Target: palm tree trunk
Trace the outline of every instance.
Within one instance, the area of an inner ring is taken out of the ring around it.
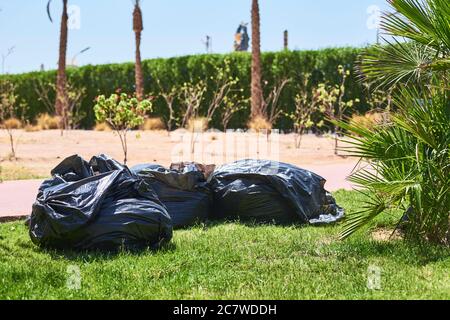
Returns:
[[[134,10],[133,15],[133,29],[135,33],[136,48],[135,67],[135,77],[136,97],[140,102],[144,97],[144,80],[142,67],[140,47],[141,43],[141,33],[143,29],[143,25],[142,12],[139,5],[139,1],[136,1]]]
[[[252,118],[262,116],[262,99],[263,97],[261,79],[261,64],[260,31],[260,20],[259,5],[258,0],[252,0],[252,65],[252,69],[251,73],[252,77],[251,82],[251,108]]]
[[[64,119],[66,116],[68,102],[68,98],[66,85],[67,81],[66,76],[66,57],[68,37],[68,21],[67,4],[68,0],[63,0],[63,10],[61,22],[60,36],[59,53],[59,57],[56,88],[56,93],[55,110],[56,114],[62,118],[61,123],[63,127],[65,123]]]

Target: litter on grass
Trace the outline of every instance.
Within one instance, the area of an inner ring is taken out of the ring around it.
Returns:
[[[325,179],[311,172],[286,163],[258,160],[242,160],[216,168],[193,163],[174,164],[168,169],[158,165],[139,165],[131,169],[104,155],[93,157],[88,163],[77,154],[62,161],[52,172],[52,178],[42,183],[29,221],[30,237],[35,244],[48,248],[83,250],[99,249],[104,250],[156,248],[171,240],[173,228],[183,228],[204,220],[233,219],[252,220],[282,224],[303,223],[317,225],[334,223],[344,217],[344,210],[338,206],[330,193],[324,189]]]

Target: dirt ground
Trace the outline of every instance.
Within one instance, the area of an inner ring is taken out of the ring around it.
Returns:
[[[295,144],[295,136],[291,134],[273,134],[268,137],[263,134],[236,132],[232,133],[212,132],[193,134],[182,129],[169,134],[164,131],[133,131],[128,133],[128,162],[130,166],[142,163],[156,163],[167,166],[173,162],[194,160],[199,162],[218,165],[244,158],[255,158],[277,160],[294,164],[301,167],[327,165],[348,164],[356,164],[355,159],[338,156],[334,155],[334,141],[332,137],[319,137],[312,135],[305,135],[302,140],[301,149],[296,149]],[[8,157],[10,151],[8,138],[5,132],[0,133],[0,164],[6,171],[8,167],[21,167],[34,176],[48,176],[52,168],[65,158],[76,153],[87,159],[101,153],[107,154],[122,162],[123,154],[119,138],[114,132],[76,131],[66,131],[62,137],[59,130],[53,130],[34,132],[27,132],[19,130],[14,133],[18,140],[16,151],[18,160],[9,162]],[[191,148],[193,136],[196,141],[193,154]]]

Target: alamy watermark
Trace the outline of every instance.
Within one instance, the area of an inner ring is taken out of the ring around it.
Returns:
[[[75,265],[69,265],[66,270],[67,275],[66,286],[68,289],[73,290],[80,290],[81,288],[81,271],[79,267]]]
[[[367,288],[371,290],[381,290],[381,278],[382,272],[381,268],[375,265],[369,265],[368,269],[367,270]]]
[[[280,132],[276,130],[258,132],[239,130],[229,130],[224,133],[218,132],[191,132],[175,133],[171,135],[172,140],[175,144],[171,153],[171,163],[188,162],[196,162],[206,164],[211,164],[228,163],[244,159],[271,160],[274,164],[280,160]],[[271,170],[278,171],[278,167],[269,169]]]
[[[367,19],[366,24],[368,29],[373,30],[378,30],[380,27],[381,21],[381,17],[382,15],[380,7],[376,5],[372,5],[368,7],[366,12],[369,16]]]
[[[67,11],[68,9],[68,29],[71,30],[80,30],[81,28],[81,8],[77,5],[69,5]]]

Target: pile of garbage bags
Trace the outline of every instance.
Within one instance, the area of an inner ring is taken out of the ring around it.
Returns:
[[[122,248],[133,250],[144,248],[158,248],[172,238],[172,222],[166,208],[161,202],[153,190],[144,180],[137,177],[127,168],[104,155],[94,158],[88,163],[78,156],[73,156],[66,159],[52,171],[53,178],[44,182],[41,186],[29,221],[31,239],[35,243],[44,247],[62,249],[88,250],[92,249],[105,250],[114,250]]]
[[[193,163],[173,164],[169,169],[153,164],[138,165],[130,169],[105,155],[95,156],[88,163],[77,154],[64,160],[51,172],[52,178],[42,183],[29,221],[30,237],[35,244],[47,248],[85,250],[116,250],[120,249],[135,250],[146,248],[156,249],[171,240],[173,229],[184,228],[205,220],[234,219],[268,222],[279,224],[308,223],[313,225],[334,223],[344,217],[344,210],[338,206],[332,196],[324,189],[325,179],[311,172],[288,164],[273,161],[253,160],[242,160],[216,168]]]

